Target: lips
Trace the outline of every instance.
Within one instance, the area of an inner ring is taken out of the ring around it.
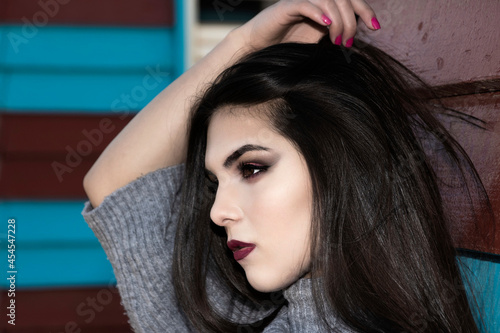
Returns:
[[[238,261],[243,259],[253,251],[256,245],[251,243],[247,243],[236,240],[232,240],[227,243],[227,244],[229,248],[233,253],[234,259]]]

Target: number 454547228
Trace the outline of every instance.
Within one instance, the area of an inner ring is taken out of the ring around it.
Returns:
[[[9,219],[8,222],[8,257],[9,269],[13,270],[15,267],[15,219]]]

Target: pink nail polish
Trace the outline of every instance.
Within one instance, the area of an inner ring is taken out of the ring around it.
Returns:
[[[372,25],[372,27],[376,30],[380,29],[381,28],[380,24],[377,19],[376,17],[373,17],[371,21]]]
[[[332,22],[330,18],[329,18],[325,15],[323,13],[322,17],[321,17],[323,22],[327,25],[331,25]]]
[[[336,44],[334,45],[341,45],[342,41],[342,35],[338,35],[340,36],[337,36],[334,43]]]
[[[351,38],[347,40],[345,46],[349,48],[352,47],[353,43],[353,38]]]

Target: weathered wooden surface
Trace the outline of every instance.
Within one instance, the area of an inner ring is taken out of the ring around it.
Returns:
[[[361,25],[360,38],[383,49],[418,74],[429,84],[436,87],[446,106],[479,118],[485,121],[487,130],[481,130],[457,121],[448,121],[446,126],[462,145],[474,163],[489,195],[495,215],[496,226],[483,220],[478,224],[472,223],[462,199],[457,198],[452,200],[454,219],[452,229],[454,240],[458,246],[500,254],[500,171],[500,0],[452,0],[448,1],[428,0],[409,1],[401,0],[371,0],[370,3],[375,10],[382,27],[380,31],[370,31]]]
[[[428,0],[409,1],[405,0],[370,0],[370,5],[375,9],[383,30],[372,32],[361,25],[362,31],[366,33],[363,39],[378,46],[397,58],[433,85],[439,85],[500,77],[500,0],[452,0],[448,1]]]

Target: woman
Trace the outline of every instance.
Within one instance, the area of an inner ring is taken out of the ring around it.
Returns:
[[[283,1],[266,10],[228,36],[216,49],[159,95],[118,136],[89,171],[84,184],[90,200],[83,214],[100,240],[114,267],[120,292],[132,324],[137,331],[175,331],[232,332],[236,331],[297,332],[351,331],[366,332],[420,331],[473,332],[477,329],[455,259],[435,175],[422,136],[436,144],[461,176],[472,174],[474,182],[466,184],[482,190],[481,184],[462,150],[435,119],[424,102],[424,85],[394,60],[372,47],[354,48],[348,61],[340,44],[350,48],[355,30],[354,12],[358,14],[370,29],[380,28],[374,14],[364,1]],[[452,283],[454,297],[442,294]],[[195,105],[193,96],[206,89]],[[218,76],[225,67],[234,64]]]

